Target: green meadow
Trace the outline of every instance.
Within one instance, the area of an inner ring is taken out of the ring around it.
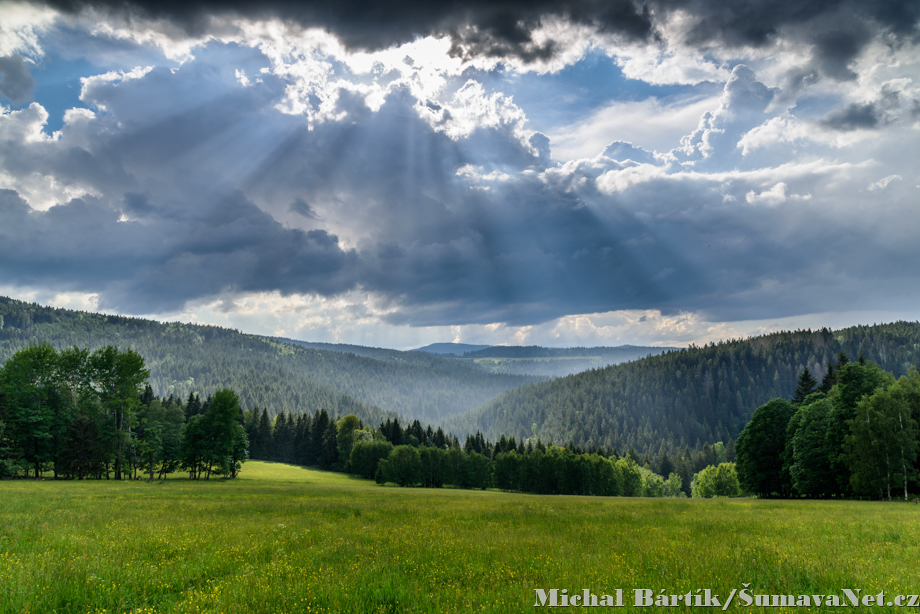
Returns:
[[[88,481],[8,481],[0,483],[0,613],[167,612],[171,613],[454,612],[532,612],[536,589],[565,588],[572,594],[587,588],[600,595],[621,587],[629,610],[633,588],[666,589],[671,595],[710,587],[723,598],[733,589],[750,582],[755,593],[839,594],[842,588],[860,588],[864,593],[909,594],[920,592],[920,506],[905,503],[736,500],[647,499],[540,496],[483,491],[405,489],[293,466],[250,461],[237,480],[191,482],[177,475],[161,483]]]

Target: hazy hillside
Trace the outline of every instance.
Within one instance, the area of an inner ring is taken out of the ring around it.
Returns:
[[[360,356],[377,360],[416,365],[444,370],[450,370],[471,371],[479,373],[486,371],[471,361],[459,361],[447,356],[415,350],[406,351],[384,348],[379,348],[346,344],[338,344],[303,341],[280,337],[266,337],[266,338],[310,349],[335,352]]]
[[[450,342],[452,343],[436,343],[411,350],[415,352],[434,354],[441,354],[461,356],[465,353],[485,349],[491,347],[487,345],[476,345]]]
[[[238,391],[245,408],[266,407],[271,413],[311,411],[324,407],[334,414],[353,413],[376,422],[394,413],[428,422],[470,410],[507,389],[539,380],[535,378],[490,374],[476,368],[420,354],[416,364],[391,360],[379,360],[349,353],[311,349],[218,327],[173,323],[165,324],[142,319],[112,316],[45,307],[0,297],[0,361],[4,361],[20,348],[44,340],[59,348],[74,346],[94,348],[109,344],[134,347],[145,359],[151,372],[150,382],[157,394],[186,397],[192,390],[204,395],[226,386]]]
[[[555,377],[564,376],[659,354],[679,348],[663,347],[648,347],[626,345],[617,347],[569,348],[549,348],[537,346],[492,346],[481,350],[466,352],[462,357],[464,361],[471,361],[480,367],[494,373],[515,374],[528,374]]]
[[[408,351],[402,351],[345,344],[309,342],[276,337],[275,340],[313,349],[349,353],[374,359],[419,365],[439,369],[464,369],[497,374],[535,376],[539,379],[558,377],[659,354],[678,348],[633,346],[603,347],[549,348],[538,346],[490,346],[453,343],[439,343]]]
[[[672,450],[736,437],[756,408],[773,397],[791,397],[799,371],[808,365],[819,381],[841,350],[855,361],[860,354],[899,376],[920,361],[920,323],[897,322],[893,324],[855,327],[836,331],[797,331],[691,348],[511,390],[467,414],[445,421],[445,426],[458,433],[481,431],[490,439],[504,434],[519,437],[537,436],[545,441],[572,442],[589,447],[599,445],[657,453],[661,448]]]

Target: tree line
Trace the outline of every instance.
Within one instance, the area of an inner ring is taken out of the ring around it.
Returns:
[[[851,362],[842,351],[819,382],[807,367],[800,374],[791,401],[778,397],[758,408],[737,440],[737,468],[740,484],[745,492],[762,497],[801,497],[816,498],[867,497],[891,500],[898,492],[907,500],[909,491],[920,483],[920,427],[920,374],[915,367],[899,378],[861,356],[858,362]]]
[[[733,442],[727,448],[721,441],[692,452],[689,448],[671,458],[668,454],[653,459],[647,454],[641,456],[633,449],[621,456],[616,449],[587,451],[571,444],[564,446],[546,445],[539,440],[518,441],[504,436],[494,443],[485,439],[481,432],[468,436],[463,444],[454,436],[415,420],[403,428],[398,419],[384,421],[374,428],[352,414],[336,420],[324,409],[298,415],[280,414],[272,420],[266,411],[257,409],[243,414],[253,459],[317,466],[324,469],[346,472],[382,483],[434,488],[449,486],[472,489],[498,488],[502,490],[544,494],[575,494],[605,496],[735,496],[739,491],[733,463]]]
[[[220,389],[203,403],[193,394],[185,406],[172,395],[163,401],[155,395],[148,382],[149,372],[140,354],[132,349],[123,350],[111,345],[94,350],[74,347],[58,351],[45,342],[18,350],[0,368],[0,477],[41,477],[49,470],[55,478],[84,479],[127,479],[145,475],[151,480],[181,469],[193,479],[215,475],[234,477],[249,454],[238,394],[228,389]]]

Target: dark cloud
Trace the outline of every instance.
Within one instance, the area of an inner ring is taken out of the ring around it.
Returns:
[[[147,216],[143,221],[124,221],[119,212],[92,198],[76,199],[43,212],[31,210],[15,191],[4,190],[0,192],[0,272],[5,280],[18,284],[50,283],[60,288],[101,293],[103,306],[130,313],[153,313],[181,308],[186,301],[226,292],[281,291],[331,296],[354,288],[356,281],[356,252],[341,249],[337,237],[319,229],[307,232],[286,228],[236,192],[198,209],[189,209],[182,221],[157,217],[154,206],[138,195],[126,195],[124,203],[142,203]]]
[[[688,43],[697,46],[759,47],[772,43],[780,34],[813,46],[811,65],[794,71],[799,77],[812,71],[838,81],[856,78],[849,65],[880,29],[889,32],[897,40],[917,40],[920,4],[911,0],[862,1],[858,0],[739,0],[725,3],[708,0],[505,0],[477,0],[434,2],[423,0],[347,0],[335,3],[295,0],[252,2],[245,0],[134,0],[46,0],[47,4],[72,13],[89,7],[130,17],[141,16],[171,20],[179,28],[173,35],[204,33],[209,26],[209,16],[275,17],[334,32],[348,47],[374,50],[405,42],[427,34],[449,35],[453,41],[451,53],[461,57],[514,57],[529,62],[552,58],[565,44],[552,38],[537,44],[531,34],[547,17],[555,17],[634,40],[654,40],[661,35],[656,25],[677,11],[690,17],[691,28],[685,35]]]
[[[332,3],[295,0],[278,0],[257,3],[246,0],[143,0],[132,2],[117,0],[49,0],[45,3],[69,13],[92,8],[133,16],[170,19],[190,34],[206,31],[209,15],[233,15],[257,18],[276,17],[297,22],[306,27],[323,27],[333,32],[350,48],[377,49],[405,42],[430,34],[450,34],[456,42],[455,52],[463,55],[516,56],[532,60],[553,55],[552,44],[543,47],[533,44],[531,32],[545,16],[558,16],[632,38],[645,38],[652,34],[652,24],[647,9],[632,0],[574,0],[564,3],[547,0],[478,0],[434,2],[423,0],[348,0]]]
[[[196,51],[196,58],[175,71],[155,69],[139,78],[87,83],[85,99],[102,112],[78,125],[65,124],[57,140],[26,139],[40,118],[38,105],[0,116],[0,167],[16,178],[51,177],[70,192],[98,194],[64,202],[43,212],[31,209],[16,191],[0,191],[0,277],[10,283],[99,292],[104,306],[128,313],[169,312],[194,299],[264,291],[335,296],[358,288],[390,302],[390,321],[425,325],[504,322],[526,326],[564,315],[625,309],[698,310],[734,319],[788,315],[806,307],[814,312],[867,307],[871,296],[892,296],[889,286],[899,285],[916,299],[915,245],[872,234],[893,223],[848,215],[844,232],[836,216],[838,201],[825,185],[840,183],[849,191],[853,182],[808,171],[806,179],[773,179],[770,167],[750,178],[736,171],[738,136],[763,122],[774,93],[740,65],[726,86],[721,108],[690,142],[732,153],[694,157],[698,174],[655,175],[606,194],[597,186],[604,173],[656,171],[646,151],[616,142],[603,157],[556,167],[549,158],[550,140],[537,132],[524,143],[517,125],[501,123],[452,139],[420,116],[418,103],[406,89],[393,89],[378,111],[370,112],[358,95],[339,98],[348,119],[306,125],[304,118],[276,111],[285,89],[270,79],[242,88],[231,71],[218,69],[236,48],[216,46]],[[745,195],[770,193],[783,180],[785,205],[759,206],[745,201]],[[319,210],[327,231],[285,227],[272,214],[295,224]],[[717,170],[725,177],[706,179],[706,169]]]
[[[842,130],[852,130],[866,128],[875,128],[880,124],[879,112],[875,103],[868,103],[862,104],[852,103],[841,109],[833,111],[824,117],[820,123],[825,126],[833,129]]]
[[[741,0],[729,2],[715,2],[704,0],[661,0],[652,3],[663,11],[680,9],[688,12],[698,20],[689,33],[689,42],[696,45],[761,46],[772,44],[779,36],[810,45],[812,49],[812,57],[808,66],[795,69],[789,74],[787,85],[792,88],[823,76],[838,81],[846,81],[856,79],[851,64],[870,41],[882,30],[894,36],[886,42],[917,41],[920,18],[920,3],[909,0],[893,0],[881,2],[864,2],[857,0]]]
[[[289,210],[306,218],[316,220],[320,220],[320,218],[309,204],[301,198],[297,197],[290,205]]]
[[[27,101],[31,96],[35,86],[35,82],[21,56],[16,54],[0,57],[0,93],[14,104],[20,104]]]
[[[814,59],[817,66],[823,74],[837,81],[850,81],[854,80],[859,76],[851,69],[850,64],[857,56],[862,49],[872,38],[872,32],[862,22],[818,35],[814,40],[815,46]]]
[[[901,91],[894,89],[892,85],[887,84],[882,87],[878,98],[874,101],[863,103],[852,103],[828,113],[820,120],[820,124],[828,128],[846,131],[860,129],[875,129],[897,120],[901,105]]]
[[[465,58],[484,57],[516,57],[528,62],[550,59],[558,52],[558,43],[550,39],[542,44],[536,44],[530,35],[545,17],[552,16],[564,18],[578,24],[591,26],[598,31],[621,35],[634,40],[643,40],[654,36],[653,22],[647,6],[627,0],[576,0],[567,2],[508,2],[486,3],[483,7],[470,2],[443,21],[451,24],[447,29],[453,40],[451,54]]]

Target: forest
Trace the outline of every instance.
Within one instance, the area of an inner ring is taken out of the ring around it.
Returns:
[[[493,440],[503,434],[521,439],[531,437],[554,442],[572,442],[590,450],[599,446],[623,450],[632,448],[656,458],[666,452],[672,456],[685,448],[700,449],[706,443],[733,441],[747,424],[754,410],[775,397],[791,398],[803,369],[822,379],[841,351],[851,356],[860,356],[899,378],[920,361],[920,323],[897,323],[829,330],[783,332],[742,340],[732,340],[669,352],[660,355],[509,390],[471,412],[440,421],[445,430],[462,433],[481,431]]]
[[[75,346],[93,349],[107,345],[130,346],[144,358],[150,372],[150,383],[156,395],[186,398],[191,391],[205,396],[225,387],[238,391],[243,409],[266,408],[272,417],[281,412],[298,413],[322,407],[337,415],[353,414],[373,423],[397,416],[433,421],[472,409],[505,390],[542,378],[490,374],[472,364],[464,364],[422,353],[367,348],[361,353],[314,349],[215,326],[175,323],[161,323],[142,319],[57,309],[0,297],[0,364],[21,348],[44,341],[59,350]]]
[[[806,366],[799,375],[791,399],[775,398],[756,409],[737,439],[656,455],[600,446],[587,450],[569,441],[565,446],[543,443],[540,438],[514,439],[503,434],[494,444],[478,431],[462,444],[456,436],[415,420],[403,427],[396,417],[373,427],[352,413],[339,418],[324,409],[296,414],[279,413],[272,419],[266,409],[243,410],[235,391],[222,389],[204,399],[191,392],[186,400],[158,397],[147,382],[149,372],[137,351],[108,346],[91,351],[74,346],[59,352],[44,342],[19,350],[0,368],[0,477],[42,477],[48,471],[63,479],[159,479],[177,471],[187,471],[190,478],[235,477],[246,459],[267,460],[351,473],[367,479],[410,487],[488,489],[545,494],[571,494],[601,496],[694,497],[753,495],[763,498],[890,498],[899,488],[905,500],[920,478],[920,373],[914,366],[898,379],[862,356],[854,363],[841,350],[819,382]]]
[[[48,471],[58,479],[159,479],[178,471],[188,472],[189,478],[235,477],[247,459],[270,460],[352,473],[382,483],[393,482],[402,486],[488,488],[547,494],[579,494],[605,496],[683,496],[700,493],[689,476],[718,462],[726,463],[732,453],[720,443],[671,459],[656,459],[656,468],[669,477],[656,475],[647,456],[643,459],[633,450],[622,456],[615,450],[583,450],[575,446],[544,445],[540,440],[520,442],[503,437],[494,444],[479,434],[468,436],[462,447],[458,438],[415,420],[403,428],[397,418],[387,420],[374,429],[352,413],[338,419],[323,409],[294,415],[283,412],[271,419],[267,410],[242,410],[236,392],[224,388],[203,400],[192,392],[184,403],[173,395],[160,399],[147,382],[149,374],[142,357],[135,350],[106,346],[93,351],[75,346],[58,352],[50,344],[42,343],[18,350],[0,369],[0,477],[44,477]]]
[[[182,464],[180,430],[185,433],[196,415],[207,415],[211,399],[224,389],[238,396],[238,422],[248,439],[248,457],[348,471],[357,466],[365,477],[389,479],[396,466],[422,467],[418,484],[488,485],[527,492],[630,492],[623,475],[635,470],[643,477],[643,492],[658,492],[658,481],[679,485],[670,491],[692,495],[694,478],[705,469],[731,463],[763,413],[784,416],[770,440],[785,442],[775,455],[778,475],[770,488],[755,483],[743,452],[737,470],[742,490],[764,496],[879,496],[881,479],[886,490],[909,487],[913,475],[905,459],[897,471],[888,449],[883,480],[878,458],[848,447],[849,427],[865,394],[887,408],[892,402],[875,399],[876,388],[902,393],[920,356],[920,324],[903,322],[829,330],[787,332],[684,349],[549,381],[492,375],[464,362],[416,352],[342,346],[323,350],[211,326],[157,323],[139,319],[60,310],[0,298],[0,357],[6,370],[14,368],[18,352],[43,347],[65,365],[76,352],[91,366],[101,350],[138,357],[146,373],[132,423],[109,407],[97,366],[70,388],[69,401],[59,413],[45,400],[33,436],[27,436],[29,420],[9,409],[16,394],[4,392],[2,457],[17,464],[14,474],[46,467],[72,475],[62,443],[86,426],[89,440],[99,435],[110,446],[93,456],[91,476],[139,470],[144,450],[151,448],[144,467],[157,466],[160,475]],[[872,386],[855,395],[836,381],[860,369],[875,373]],[[826,460],[834,480],[817,479],[811,458]],[[540,348],[486,348],[485,353],[531,355]],[[908,437],[916,416],[898,415],[901,438]],[[337,429],[342,421],[358,424],[341,440]],[[528,475],[554,476],[555,482],[537,485]],[[801,394],[805,376],[815,379],[815,391]],[[61,365],[56,386],[75,378]],[[865,442],[877,441],[881,435],[872,430],[860,433]],[[207,459],[200,461],[194,475],[209,475]],[[58,403],[69,396],[45,390],[42,394]],[[228,466],[212,458],[210,468],[220,474]],[[825,427],[835,434],[833,441],[818,442]],[[898,453],[914,462],[910,445]],[[350,464],[353,448],[366,456]],[[573,348],[569,353],[584,354],[597,348]],[[145,425],[152,420],[160,425],[148,434]],[[485,462],[490,471],[470,468]],[[883,427],[894,433],[890,419]]]

